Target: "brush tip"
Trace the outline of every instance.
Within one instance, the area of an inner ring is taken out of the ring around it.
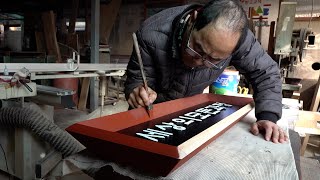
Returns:
[[[151,104],[147,106],[147,110],[152,110],[153,109],[153,105]]]

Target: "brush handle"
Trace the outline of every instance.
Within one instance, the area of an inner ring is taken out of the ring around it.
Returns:
[[[148,87],[145,74],[144,71],[142,60],[140,50],[138,44],[137,37],[135,33],[132,34],[133,38],[133,42],[134,46],[137,56],[140,68],[140,70],[141,72],[144,85],[145,88],[148,94]]]

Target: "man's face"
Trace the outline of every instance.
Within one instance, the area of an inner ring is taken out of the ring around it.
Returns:
[[[210,68],[219,69],[223,66],[225,61],[230,57],[234,49],[235,48],[240,37],[240,33],[236,33],[229,31],[224,30],[221,28],[216,28],[211,24],[210,24],[198,31],[194,29],[191,32],[188,39],[187,38],[184,51],[183,60],[186,65],[190,67],[203,66]]]

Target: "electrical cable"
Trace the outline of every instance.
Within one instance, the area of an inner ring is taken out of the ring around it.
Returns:
[[[5,160],[7,172],[9,175],[9,180],[10,180],[11,175],[10,175],[7,161],[6,154],[3,147],[2,148],[2,144],[0,142],[0,146],[2,150]]]
[[[80,53],[78,51],[71,47],[62,43],[57,42],[59,43],[58,44],[70,49],[76,53],[77,55],[77,67],[76,67],[73,69],[70,70],[75,71],[79,68],[80,60]],[[75,60],[75,56],[74,58],[73,56],[72,61]]]
[[[77,141],[68,133],[64,130],[59,127],[51,121],[39,111],[29,108],[6,107],[0,108],[0,126],[6,126],[18,128],[19,127],[25,128],[32,131],[35,134],[51,145],[58,151],[62,153],[62,155],[66,157],[83,150],[83,146]]]
[[[58,42],[58,44],[70,49],[78,54],[79,54],[79,52],[73,48],[65,44]]]
[[[309,20],[308,27],[309,29],[312,18],[313,14],[314,3],[314,0],[312,0],[312,5],[311,9],[312,7],[311,12],[311,16]]]

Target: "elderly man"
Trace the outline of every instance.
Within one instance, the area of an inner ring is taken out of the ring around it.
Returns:
[[[142,59],[144,65],[149,87],[148,92],[142,85],[142,80],[136,53],[133,52],[127,68],[127,78],[125,86],[125,92],[129,105],[134,108],[146,106],[152,103],[157,103],[202,93],[205,88],[213,83],[216,78],[220,75],[227,66],[232,65],[249,80],[252,85],[254,92],[253,96],[255,103],[255,110],[257,122],[252,125],[251,132],[256,135],[263,130],[265,133],[265,139],[275,143],[287,141],[287,135],[277,126],[276,121],[281,118],[282,108],[281,79],[277,64],[264,50],[248,28],[247,18],[244,11],[238,1],[234,0],[212,0],[203,6],[196,4],[170,8],[162,11],[146,20],[137,32],[138,41],[140,46]]]

